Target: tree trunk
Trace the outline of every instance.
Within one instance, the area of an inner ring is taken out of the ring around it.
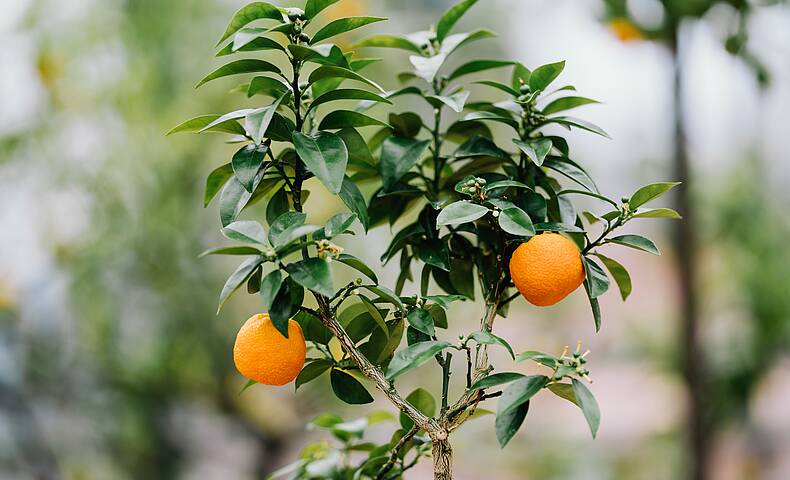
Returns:
[[[677,188],[676,208],[684,218],[675,224],[673,239],[677,262],[680,293],[680,312],[683,352],[683,372],[689,396],[689,407],[687,415],[688,443],[691,454],[689,469],[689,480],[705,480],[707,476],[707,467],[709,452],[709,437],[704,416],[704,355],[699,339],[699,322],[695,288],[697,241],[695,233],[695,212],[691,196],[692,178],[691,166],[688,156],[683,105],[682,52],[680,52],[680,25],[675,30],[671,45],[674,63],[674,106],[675,134],[674,179],[683,183]]]
[[[433,440],[432,447],[432,452],[434,467],[434,480],[452,480],[452,449],[448,439],[443,440]]]

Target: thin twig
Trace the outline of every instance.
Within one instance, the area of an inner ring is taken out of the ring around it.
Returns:
[[[383,479],[388,472],[393,468],[398,458],[400,451],[408,441],[412,439],[420,429],[417,425],[413,425],[409,431],[404,434],[395,446],[390,453],[390,456],[388,460],[379,471],[376,477],[377,480]]]

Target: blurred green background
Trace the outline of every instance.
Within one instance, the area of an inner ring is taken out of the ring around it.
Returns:
[[[258,479],[296,457],[306,442],[324,437],[304,425],[325,409],[353,419],[366,411],[341,406],[321,380],[299,390],[256,386],[239,396],[244,380],[232,366],[232,343],[238,327],[261,307],[255,297],[239,295],[216,317],[216,298],[234,259],[196,259],[198,252],[219,243],[216,206],[201,208],[204,175],[230,157],[233,148],[212,135],[165,137],[164,132],[187,116],[232,111],[242,99],[226,94],[232,83],[194,91],[193,84],[215,65],[213,46],[240,0],[4,0],[0,12],[0,241],[0,479]],[[721,1],[677,22],[676,50],[607,22],[624,14],[650,33],[668,14],[657,0],[606,2],[594,0],[482,0],[463,21],[464,27],[489,27],[501,35],[471,50],[483,56],[518,59],[530,67],[566,58],[564,80],[605,105],[585,107],[584,116],[607,129],[614,141],[571,133],[572,148],[606,194],[627,194],[648,181],[677,180],[676,125],[681,120],[690,172],[686,210],[692,209],[693,244],[673,240],[673,224],[655,222],[637,232],[652,235],[665,255],[655,258],[620,251],[618,257],[632,272],[636,291],[625,305],[612,293],[603,300],[604,329],[595,336],[583,292],[547,310],[514,302],[509,319],[496,323],[497,331],[519,349],[558,351],[580,339],[592,349],[590,367],[603,418],[598,440],[591,441],[582,417],[569,405],[549,396],[537,398],[525,425],[506,451],[497,448],[490,416],[468,423],[454,438],[457,478],[462,479],[784,479],[790,478],[790,179],[787,152],[790,148],[790,7]],[[333,16],[368,14],[391,17],[383,31],[407,33],[426,26],[451,3],[445,0],[343,0],[329,12]],[[383,227],[344,243],[346,250],[374,262],[391,232]],[[317,187],[311,214],[324,219],[342,206]],[[405,57],[383,51],[389,62],[370,74],[390,89],[396,86],[392,67]],[[462,305],[451,312],[451,323],[460,331],[475,324],[475,309]],[[735,57],[724,46],[745,26],[749,33]],[[688,341],[689,298],[698,332]],[[411,478],[431,478],[429,464],[412,472]],[[372,432],[384,439],[392,432],[386,423]],[[388,265],[384,281],[394,282],[397,266]],[[689,385],[689,364],[702,367]],[[736,12],[746,4],[751,14],[741,21]],[[506,357],[493,357],[500,368],[510,368]],[[693,264],[690,288],[682,279]]]

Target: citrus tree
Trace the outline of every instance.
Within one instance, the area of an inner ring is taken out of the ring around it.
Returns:
[[[557,356],[530,350],[517,355],[509,342],[493,333],[495,318],[507,316],[509,304],[522,296],[537,307],[555,304],[583,284],[597,331],[602,325],[598,298],[608,290],[612,276],[624,300],[631,292],[631,278],[622,264],[598,251],[600,246],[613,244],[659,254],[652,240],[619,229],[640,218],[678,218],[674,210],[643,207],[677,184],[653,183],[618,201],[602,194],[580,164],[573,160],[566,140],[546,127],[559,126],[607,136],[601,128],[563,112],[596,101],[575,95],[573,86],[552,87],[564,68],[564,61],[530,68],[510,60],[471,60],[451,70],[444,63],[470,43],[494,36],[487,30],[451,34],[456,23],[477,0],[465,0],[450,8],[431,29],[400,36],[376,35],[357,43],[356,49],[383,48],[406,50],[413,69],[397,75],[403,86],[389,91],[362,73],[373,61],[330,42],[338,35],[383,20],[375,17],[342,18],[320,24],[320,12],[338,0],[308,0],[304,8],[281,8],[259,1],[238,10],[220,39],[218,56],[259,53],[267,58],[236,59],[209,73],[197,86],[231,75],[252,74],[252,79],[236,88],[252,98],[270,98],[262,106],[189,119],[171,131],[224,132],[241,145],[231,159],[208,175],[204,204],[217,196],[223,235],[241,244],[216,248],[205,253],[244,256],[221,290],[220,307],[241,287],[258,296],[267,313],[254,315],[240,330],[233,354],[238,370],[254,383],[280,385],[295,381],[297,387],[328,373],[334,394],[349,405],[374,402],[368,390],[376,387],[400,413],[399,426],[384,445],[360,441],[367,425],[381,419],[376,415],[349,422],[328,413],[313,422],[331,431],[341,444],[308,446],[299,460],[277,474],[294,478],[399,478],[423,457],[432,456],[436,479],[452,478],[451,434],[490,400],[497,399],[494,429],[503,448],[524,422],[532,397],[545,390],[579,406],[595,436],[600,418],[597,402],[582,380],[589,375],[581,346]],[[338,245],[357,223],[364,232],[383,224],[399,227],[380,259],[399,262],[400,274],[394,285],[382,285],[375,270]],[[323,225],[310,223],[305,211],[305,181],[338,196],[350,211],[335,215]],[[479,324],[466,326],[467,333],[454,340],[441,332],[449,326],[445,310],[454,302],[473,300],[479,292],[483,304]],[[398,389],[398,379],[435,360],[441,368],[441,389],[436,398],[424,387],[405,394]],[[495,372],[486,352],[489,347],[504,348],[514,361],[534,361],[546,368],[546,374],[527,376],[509,371]],[[490,88],[499,101],[472,101],[465,83],[471,74],[509,69],[509,81],[482,80],[473,82]],[[432,115],[392,111],[403,96],[417,97]],[[333,268],[353,268],[363,277],[342,286],[332,281]],[[265,222],[243,218],[249,206],[266,201]],[[460,398],[450,398],[449,385],[455,368],[466,388]],[[583,195],[603,206],[596,212],[577,210],[573,200]],[[505,140],[496,140],[489,126],[501,124]],[[403,295],[407,282],[414,283],[415,295]],[[333,354],[332,344],[339,344],[342,354]],[[360,456],[344,455],[352,451],[366,452]]]

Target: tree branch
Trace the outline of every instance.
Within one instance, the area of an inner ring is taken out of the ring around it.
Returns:
[[[415,423],[409,431],[405,433],[392,450],[389,458],[387,462],[379,471],[376,477],[377,480],[383,479],[388,472],[393,468],[401,450],[406,443],[418,433],[419,428]]]

